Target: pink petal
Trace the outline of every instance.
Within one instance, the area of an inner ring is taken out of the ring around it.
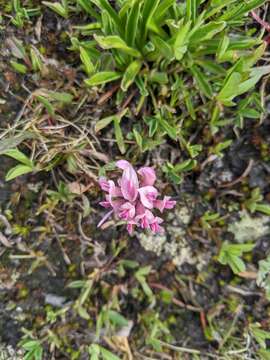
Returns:
[[[115,185],[114,181],[110,180],[108,181],[109,189],[109,193],[111,197],[121,197],[123,196],[121,190],[118,186]]]
[[[135,214],[135,206],[128,202],[125,202],[119,209],[119,216],[121,219],[128,220],[132,220],[134,218]]]
[[[127,230],[130,236],[131,235],[133,234],[135,224],[131,222],[132,223],[128,223],[127,226]]]
[[[100,177],[98,181],[100,186],[103,191],[108,192],[109,192],[109,183],[106,179],[105,177]]]
[[[177,202],[173,200],[169,200],[172,198],[168,196],[165,196],[163,200],[156,200],[154,203],[154,207],[155,207],[161,211],[161,214],[164,210],[165,209],[173,209],[175,207],[176,203]]]
[[[153,232],[153,233],[158,234],[164,233],[164,229],[158,224],[161,224],[163,221],[164,220],[159,217],[155,217],[154,221],[150,224],[150,227]]]
[[[115,199],[117,200],[112,200],[111,202],[111,206],[112,206],[115,213],[118,214],[121,207],[125,202],[125,200],[123,199]]]
[[[150,186],[154,185],[154,184],[156,180],[156,174],[154,169],[150,167],[143,167],[138,170],[138,173],[141,177],[142,178],[140,184],[141,182],[141,186]]]
[[[99,203],[102,207],[106,208],[110,208],[111,206],[110,202],[108,201],[103,201]]]
[[[146,208],[151,209],[154,207],[154,204],[158,195],[158,193],[157,189],[152,186],[147,186],[143,187],[138,190],[140,195],[140,198],[141,202]]]
[[[113,211],[112,209],[111,211],[106,214],[105,215],[98,224],[97,227],[101,227],[104,222],[112,215]]]
[[[141,228],[145,229],[150,228],[150,224],[154,221],[155,218],[151,211],[150,211],[146,209],[144,213],[136,216],[136,221],[141,223],[140,224]]]
[[[124,170],[128,168],[128,167],[132,167],[132,166],[128,161],[124,160],[120,160],[116,162],[116,166],[121,169]]]
[[[127,163],[122,175],[121,182],[121,190],[123,197],[127,200],[132,202],[136,200],[138,193],[138,189],[139,185],[138,178],[136,172],[132,166],[127,162],[125,163]],[[122,162],[126,162],[123,159]]]

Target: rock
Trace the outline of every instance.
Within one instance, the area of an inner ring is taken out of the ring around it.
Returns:
[[[52,294],[46,294],[45,299],[45,304],[47,304],[51,305],[55,307],[63,307],[65,302],[66,302],[66,298],[64,297]]]

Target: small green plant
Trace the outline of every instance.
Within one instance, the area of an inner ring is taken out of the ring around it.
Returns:
[[[80,41],[73,36],[72,42],[79,51],[84,68],[89,78],[84,82],[91,87],[118,81],[120,88],[119,92],[123,94],[133,87],[139,92],[137,111],[150,99],[157,114],[162,103],[170,104],[172,108],[181,110],[185,115],[186,111],[192,119],[196,119],[196,107],[203,102],[209,109],[207,118],[214,132],[227,121],[222,120],[224,108],[228,108],[231,118],[236,114],[240,123],[245,116],[250,117],[250,111],[245,111],[247,104],[240,103],[239,112],[229,110],[237,105],[236,98],[252,89],[262,76],[270,71],[268,66],[253,67],[264,53],[265,47],[260,35],[252,37],[251,32],[244,35],[241,30],[246,20],[245,15],[250,11],[264,4],[264,0],[232,1],[213,0],[208,2],[189,0],[180,4],[175,0],[134,0],[116,1],[113,7],[108,0],[91,0],[90,2],[78,1],[80,7],[96,19],[97,23],[80,29],[93,36],[92,41]],[[177,139],[176,124],[164,124],[160,120],[158,125],[173,139]],[[93,13],[93,4],[97,13]]]
[[[235,274],[245,271],[246,267],[244,262],[241,258],[244,252],[249,252],[253,249],[255,245],[253,244],[229,244],[228,242],[224,242],[222,245],[218,258],[218,260],[221,264],[225,265],[229,265],[232,270]]]
[[[69,13],[68,0],[61,0],[61,2],[53,2],[43,1],[42,3],[46,6],[48,7],[59,15],[67,19],[69,15]]]
[[[264,260],[259,261],[259,269],[257,277],[257,285],[265,289],[267,299],[270,300],[270,255]]]
[[[260,212],[266,214],[266,215],[270,215],[270,205],[265,203],[262,203],[263,199],[263,197],[261,193],[259,188],[254,188],[251,193],[251,197],[247,200],[245,201],[244,206],[252,213],[256,212]]]
[[[200,223],[202,227],[206,230],[208,230],[212,228],[212,225],[222,220],[222,218],[219,213],[214,212],[206,211],[202,217],[200,219]]]
[[[2,154],[10,157],[18,161],[19,163],[20,164],[10,169],[6,175],[5,179],[8,181],[15,179],[17,177],[33,172],[37,171],[37,168],[33,161],[29,158],[23,153],[17,149],[11,149],[7,151]]]
[[[16,26],[20,28],[22,28],[27,20],[28,22],[32,16],[36,16],[39,15],[40,11],[39,8],[36,8],[28,9],[23,6],[22,5],[20,0],[12,0],[12,6],[15,13],[16,14],[12,17],[11,22]]]
[[[89,360],[120,360],[120,358],[108,350],[101,346],[97,344],[93,344],[89,347],[88,351],[90,356]]]
[[[37,340],[27,339],[21,342],[22,347],[26,352],[26,353],[23,358],[23,360],[42,360],[43,358],[43,348],[41,342]]]
[[[123,327],[128,326],[128,321],[118,312],[110,308],[110,306],[104,306],[99,313],[97,319],[96,330],[97,338],[99,339],[101,335],[101,330],[103,329],[107,335],[115,333],[116,330]]]
[[[251,332],[255,339],[258,343],[262,349],[267,349],[266,340],[270,340],[270,332],[262,329],[261,328],[260,324],[256,323],[255,324],[251,324],[249,327],[250,332]]]
[[[197,161],[192,159],[188,159],[179,164],[174,165],[168,162],[163,166],[163,170],[166,174],[169,180],[176,184],[180,184],[183,180],[183,175],[184,173],[192,170],[196,167],[197,163]]]

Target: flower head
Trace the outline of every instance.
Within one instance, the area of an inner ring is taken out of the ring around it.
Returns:
[[[127,160],[119,160],[116,164],[119,169],[122,170],[122,176],[118,180],[116,185],[114,181],[101,177],[99,180],[99,184],[102,190],[106,193],[104,201],[100,202],[100,205],[110,210],[103,218],[98,225],[99,228],[112,214],[115,214],[117,218],[126,222],[128,234],[132,234],[136,226],[145,229],[149,229],[154,233],[161,233],[165,230],[160,225],[164,220],[157,216],[156,217],[153,211],[157,208],[162,214],[165,209],[173,209],[176,204],[170,197],[166,196],[162,200],[158,199],[159,193],[154,185],[156,180],[156,174],[153,168],[149,167],[142,167],[136,172],[132,165]]]

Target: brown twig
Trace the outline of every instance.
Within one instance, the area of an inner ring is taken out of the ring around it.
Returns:
[[[191,311],[201,313],[202,309],[198,307],[196,307],[192,305],[186,304],[180,300],[174,297],[172,297],[172,302],[176,305],[180,307],[185,308]],[[163,290],[173,293],[174,292],[170,289],[161,284],[155,283],[149,283],[149,286],[156,289]]]
[[[115,85],[104,94],[100,97],[97,103],[98,105],[102,105],[103,104],[118,90],[120,86],[121,85],[117,84]]]
[[[127,107],[135,95],[136,95],[137,91],[138,90],[133,90],[132,92],[121,106],[121,110],[122,109],[128,108]]]
[[[240,182],[242,182],[245,177],[247,177],[250,172],[251,171],[254,164],[254,160],[252,159],[250,159],[250,160],[247,167],[241,176],[239,177],[233,181],[228,183],[222,184],[218,187],[222,188],[226,188],[231,187],[235,185]]]

